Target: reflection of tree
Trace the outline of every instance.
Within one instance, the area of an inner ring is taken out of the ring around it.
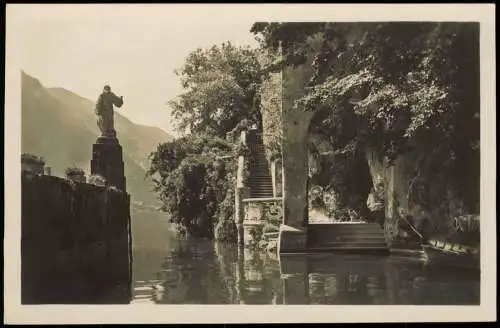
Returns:
[[[283,304],[283,293],[281,279],[281,275],[279,269],[279,263],[276,258],[272,258],[265,253],[263,263],[264,270],[263,274],[264,278],[264,288],[272,298],[273,304]]]
[[[164,281],[162,285],[164,289],[162,298],[158,303],[211,304],[227,303],[230,299],[226,288],[222,281],[212,243],[207,241],[188,239],[179,242],[171,251],[164,264],[165,271],[163,277]]]
[[[228,295],[228,303],[233,304],[239,303],[237,280],[236,278],[237,270],[236,264],[238,259],[238,249],[232,245],[225,244],[216,242],[214,246],[219,265],[219,269],[221,274],[221,280],[223,285],[227,289]]]

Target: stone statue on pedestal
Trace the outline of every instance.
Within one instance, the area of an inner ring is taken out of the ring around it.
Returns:
[[[114,128],[114,111],[113,106],[120,108],[123,104],[123,97],[119,97],[112,93],[110,86],[106,85],[102,93],[99,97],[96,104],[95,112],[98,117],[97,123],[101,133],[92,147],[91,174],[101,176],[105,181],[106,187],[115,187],[120,190],[126,192],[126,179],[124,173],[123,151],[116,136],[116,132]]]
[[[123,105],[123,98],[116,95],[111,91],[111,87],[109,85],[105,85],[103,91],[96,102],[95,112],[98,117],[97,124],[101,132],[101,137],[112,138],[116,138],[116,132],[114,128],[114,112],[113,105],[119,108]]]

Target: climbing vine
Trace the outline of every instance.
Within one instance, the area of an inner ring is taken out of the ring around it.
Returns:
[[[259,36],[262,46],[275,50],[282,45],[283,57],[281,65],[295,67],[304,63],[312,51],[314,72],[306,87],[306,92],[294,105],[317,114],[311,130],[329,141],[334,152],[347,153],[361,151],[367,147],[379,149],[390,166],[401,155],[415,150],[417,154],[409,201],[436,210],[434,217],[451,215],[439,207],[448,207],[451,200],[463,199],[463,211],[478,212],[479,198],[479,29],[477,23],[438,23],[407,22],[403,23],[368,23],[360,24],[338,23],[257,23],[252,28],[252,32]],[[320,37],[322,43],[318,50],[310,49],[307,39]]]

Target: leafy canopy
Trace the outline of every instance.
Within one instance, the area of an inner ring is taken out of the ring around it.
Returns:
[[[172,222],[176,223],[179,227],[187,232],[196,236],[211,237],[218,224],[225,225],[232,220],[232,204],[234,200],[232,192],[234,181],[233,173],[234,169],[231,162],[220,161],[220,157],[234,148],[223,139],[205,135],[199,136],[192,134],[187,136],[159,145],[156,151],[151,154],[151,164],[148,173],[152,177],[156,185],[155,191],[159,193],[160,199],[163,203],[162,209],[170,214]],[[229,238],[234,235],[227,232],[228,236],[221,236]],[[222,233],[226,233],[228,229],[222,229]]]
[[[252,123],[260,125],[259,100],[258,91],[261,81],[261,66],[258,59],[258,52],[248,47],[235,47],[230,42],[207,49],[199,49],[189,54],[183,67],[175,73],[180,77],[184,92],[168,103],[172,107],[174,117],[178,122],[178,128],[182,131],[187,131],[193,133],[209,133],[223,138],[236,127],[242,120],[247,119]]]
[[[475,181],[479,181],[479,28],[477,23],[424,23],[420,22],[382,23],[255,23],[251,31],[259,37],[262,47],[276,51],[281,44],[283,55],[282,65],[295,67],[305,63],[306,57],[312,53],[314,60],[312,66],[314,73],[308,82],[304,96],[296,101],[295,105],[308,111],[316,111],[310,131],[329,141],[334,151],[353,152],[368,147],[378,150],[391,161],[411,149],[418,149],[420,154],[415,163],[415,174],[411,187],[415,190],[427,190],[426,194],[414,192],[418,201],[435,208],[449,187],[462,195],[478,194]],[[308,39],[321,38],[321,45],[317,51],[308,46]]]

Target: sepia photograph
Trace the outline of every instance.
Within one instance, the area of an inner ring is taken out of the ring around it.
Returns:
[[[201,306],[198,320],[214,322],[301,322],[331,322],[446,321],[496,321],[495,152],[495,82],[494,5],[396,5],[244,5],[142,5],[136,4],[52,5],[11,5],[7,6],[6,73],[6,179],[5,250],[5,288],[6,315],[14,322],[45,323],[103,323],[168,323],[193,321],[193,306]],[[402,311],[393,306],[411,306],[406,318]],[[50,309],[66,309],[51,315]]]

